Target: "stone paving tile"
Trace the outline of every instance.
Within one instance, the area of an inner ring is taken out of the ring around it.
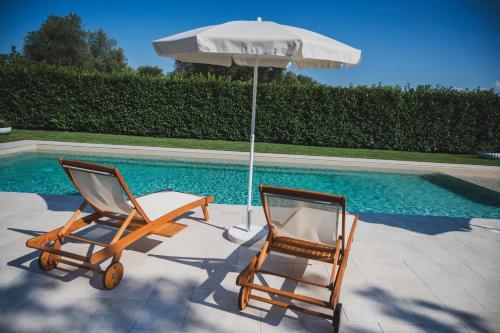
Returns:
[[[401,325],[385,324],[381,324],[381,328],[384,333],[454,333],[471,332],[470,328],[457,326],[450,326],[443,328],[442,327],[438,328],[419,325]]]
[[[237,302],[239,289],[235,284],[236,277],[260,248],[262,241],[248,247],[235,245],[224,238],[228,228],[244,221],[245,206],[211,205],[209,223],[201,222],[201,211],[196,210],[178,222],[189,226],[172,239],[151,235],[126,250],[122,256],[125,272],[122,282],[115,290],[102,290],[102,276],[62,264],[51,272],[42,272],[37,265],[38,252],[25,247],[25,241],[40,231],[47,231],[64,223],[81,199],[76,196],[41,196],[34,194],[0,192],[0,312],[0,332],[80,331],[85,332],[156,332],[169,331],[192,332],[212,331],[223,332],[332,332],[330,321],[252,301],[245,311],[238,311]],[[475,219],[471,221],[459,219],[379,214],[362,214],[345,277],[340,300],[344,304],[341,332],[500,332],[500,258],[497,254],[500,249],[500,233],[492,231],[500,221]],[[328,282],[331,265],[273,253],[266,262],[265,267],[276,271]],[[329,297],[328,290],[258,274],[256,282],[325,299]],[[98,240],[109,240],[110,234],[106,228],[90,228],[81,233]],[[258,224],[265,224],[261,208],[257,207],[254,215]],[[87,249],[70,242],[69,247],[86,253]],[[68,317],[62,318],[63,308],[68,309]],[[50,316],[50,320],[39,319],[44,314]],[[82,318],[73,318],[80,312]]]
[[[195,290],[201,283],[201,262],[194,265],[179,263],[181,262],[169,262],[161,277],[151,293],[150,298],[152,300],[181,301],[190,298]]]
[[[188,310],[188,304],[187,300],[181,301],[161,301],[149,300],[140,311],[136,322],[132,331],[139,330],[147,330],[155,332],[179,332],[182,326]]]
[[[343,290],[341,296],[341,301],[348,320],[362,322],[366,321],[371,322],[406,324],[418,324],[418,319],[412,310],[402,297],[391,293],[386,289],[376,285],[366,284],[357,287],[353,289]]]
[[[264,303],[260,303],[261,318],[260,331],[262,333],[273,332],[307,333],[308,331],[306,321],[307,316],[297,311],[287,310],[279,307]],[[321,332],[319,329],[317,332]]]
[[[487,281],[483,281],[480,279],[458,278],[454,280],[463,287],[462,288],[470,295],[488,311],[500,311],[500,280]]]
[[[17,311],[14,316],[9,316],[7,320],[10,331],[15,332],[77,332],[81,330],[95,313],[101,305],[98,300],[87,298],[61,298],[53,299],[49,297],[43,298],[32,299]]]
[[[353,322],[349,321],[341,323],[341,327],[340,332],[343,333],[381,333],[382,331],[378,323],[364,322]],[[323,332],[327,332],[328,324],[327,322],[322,322],[320,325],[318,320],[308,320],[309,332],[314,332],[319,331],[323,328]],[[311,323],[317,323],[315,325]]]
[[[141,309],[145,306],[145,301],[138,301],[115,299],[108,299],[103,301],[100,307],[96,310],[94,314],[81,330],[82,333],[86,333],[90,332],[94,333],[107,332],[111,333],[116,332],[127,332],[131,330],[141,313]]]
[[[239,311],[237,305],[238,294],[221,290],[197,289],[193,295],[186,318],[182,327],[182,331],[189,332],[205,332],[209,331],[214,332],[260,332],[260,309],[250,306],[244,311]]]

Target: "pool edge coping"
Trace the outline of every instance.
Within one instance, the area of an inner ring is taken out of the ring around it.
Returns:
[[[42,151],[66,151],[92,153],[109,153],[115,155],[136,155],[166,157],[191,158],[198,160],[248,161],[248,152],[178,148],[139,146],[69,142],[34,140],[20,140],[0,144],[0,156],[17,152]],[[297,166],[338,167],[351,167],[365,169],[410,170],[414,171],[459,172],[465,175],[489,177],[500,177],[500,167],[494,166],[427,162],[371,159],[323,156],[264,153],[255,153],[255,162]]]

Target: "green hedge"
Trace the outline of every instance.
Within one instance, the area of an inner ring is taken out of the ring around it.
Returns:
[[[251,103],[251,83],[209,78],[182,79],[173,77],[156,78],[131,74],[107,74],[43,65],[24,65],[2,64],[0,68],[0,108],[3,117],[12,122],[16,128],[77,131],[121,134],[244,141],[248,139]],[[482,143],[498,150],[500,146],[500,96],[490,90],[459,91],[448,88],[421,86],[416,89],[384,86],[334,87],[319,85],[290,85],[268,84],[259,86],[256,141],[324,146],[388,149],[411,151],[433,151],[459,153],[475,151]]]

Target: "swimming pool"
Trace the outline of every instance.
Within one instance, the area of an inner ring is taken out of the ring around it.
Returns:
[[[348,199],[348,210],[360,212],[374,212],[442,216],[500,218],[500,194],[447,175],[437,174],[417,174],[386,172],[355,171],[267,166],[258,165],[255,167],[253,205],[261,205],[257,185],[266,184],[299,188],[345,195]],[[77,154],[59,153],[24,152],[0,157],[0,191],[29,192],[44,194],[76,194],[76,191],[60,167],[57,159],[61,156],[114,166],[119,168],[134,194],[138,196],[167,188],[199,194],[214,194],[217,203],[234,204],[246,204],[247,178],[248,167],[243,164],[219,163],[205,163],[177,160],[153,159],[143,159],[126,157],[109,157]]]

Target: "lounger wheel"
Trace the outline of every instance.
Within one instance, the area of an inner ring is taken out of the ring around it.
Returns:
[[[45,271],[50,271],[58,266],[59,262],[60,264],[61,257],[60,255],[52,253],[46,251],[42,251],[38,259],[38,264],[41,269]]]
[[[342,304],[340,303],[338,303],[334,310],[332,326],[333,326],[333,331],[334,333],[338,333],[339,331],[341,320],[341,316]]]
[[[103,280],[104,287],[109,290],[115,288],[120,282],[123,276],[124,270],[123,265],[119,262],[112,262],[106,269],[104,273]]]

